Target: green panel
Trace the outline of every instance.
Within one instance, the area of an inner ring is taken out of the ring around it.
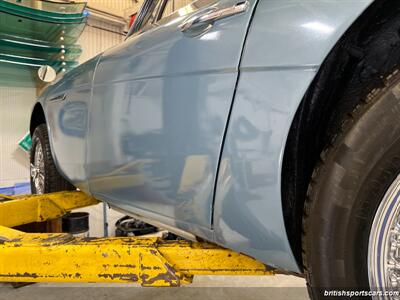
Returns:
[[[82,50],[80,46],[76,45],[65,45],[63,46],[42,41],[35,40],[24,38],[20,38],[0,33],[0,52],[8,54],[12,54],[24,56],[29,57],[34,57],[46,59],[56,59],[64,56],[66,61],[73,60],[77,60],[81,54]]]
[[[32,68],[27,66],[17,65],[0,62],[0,86],[23,87],[35,87],[38,79],[37,74],[37,68]]]
[[[57,23],[80,23],[84,21],[85,17],[83,13],[72,14],[58,13],[51,12],[44,10],[36,9],[7,2],[6,0],[0,0],[0,11],[1,11],[18,16],[24,17],[32,19],[39,21]]]
[[[2,0],[6,2],[29,8],[39,9],[45,11],[54,13],[67,14],[82,14],[86,6],[86,2],[76,3],[63,3],[52,1],[25,0]]]
[[[77,65],[77,61],[67,61],[58,59],[56,60],[48,59],[50,60],[39,58],[35,58],[10,54],[2,53],[0,48],[0,62],[5,62],[14,64],[25,65],[34,67],[38,67],[42,66],[47,65],[54,67],[57,71],[61,70],[64,66],[65,69],[71,68]]]
[[[26,133],[24,137],[18,142],[19,147],[26,152],[29,152],[32,146],[32,141],[31,136],[29,131],[28,133]]]
[[[0,86],[17,87],[36,87],[38,82],[40,82],[37,74],[38,68],[33,66],[23,65],[12,63],[8,63],[0,60]]]
[[[58,44],[66,43],[71,44],[75,43],[81,34],[87,22],[76,24],[58,24],[38,21],[5,13],[0,11],[0,32],[11,35],[50,42]],[[63,36],[64,40],[60,40]]]
[[[75,44],[85,27],[87,15],[85,11],[86,3],[63,3],[51,1],[27,0],[0,0],[0,86],[35,87],[38,82],[37,72],[39,67],[45,65],[52,66],[58,73],[67,71],[76,66],[78,59],[82,52],[81,47]]]

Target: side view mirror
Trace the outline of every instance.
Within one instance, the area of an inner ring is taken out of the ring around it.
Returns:
[[[56,79],[57,75],[56,71],[51,66],[45,65],[46,66],[41,66],[38,70],[38,76],[40,79],[41,80],[48,83],[53,81]]]

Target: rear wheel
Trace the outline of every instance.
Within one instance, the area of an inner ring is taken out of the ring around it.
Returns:
[[[347,115],[339,132],[321,155],[321,161],[314,171],[308,191],[303,218],[303,261],[312,299],[322,299],[327,290],[336,289],[367,290],[371,288],[392,291],[400,287],[400,179],[399,175],[400,169],[400,77],[398,72],[394,74],[383,88],[376,89],[351,113]]]
[[[42,124],[37,126],[32,136],[32,146],[30,156],[31,189],[33,194],[40,194],[70,190],[74,190],[75,188],[59,174],[55,166],[51,152],[51,151],[47,128],[46,124]]]

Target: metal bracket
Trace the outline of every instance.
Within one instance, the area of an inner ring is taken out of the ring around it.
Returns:
[[[74,191],[72,192],[63,192],[40,195],[35,195],[12,197],[0,197],[4,200],[0,200],[0,226],[13,227],[35,222],[41,222],[60,217],[73,209],[79,208],[92,205],[99,203],[97,200],[81,192]]]
[[[179,286],[186,283],[190,283],[193,275],[274,275],[272,269],[250,257],[209,243],[197,243],[186,241],[164,241],[157,238],[77,238],[67,234],[38,234],[21,232],[4,226],[15,226],[38,221],[44,221],[61,216],[66,212],[73,209],[98,203],[98,201],[80,192],[65,192],[0,200],[0,281],[9,282],[125,282],[139,283],[143,286]]]
[[[206,243],[195,243],[184,241],[163,242],[157,238],[76,238],[68,234],[37,234],[23,233],[0,226],[0,281],[13,282],[127,282],[139,283],[143,286],[178,286],[191,282],[191,278],[195,275],[272,275],[274,271],[261,263],[247,256]]]

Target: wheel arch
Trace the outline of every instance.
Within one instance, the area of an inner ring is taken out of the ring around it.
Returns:
[[[375,35],[385,26],[400,23],[400,7],[390,0],[374,1],[360,16],[339,40],[324,61],[312,83],[309,87],[298,108],[290,129],[286,143],[283,158],[281,183],[282,206],[286,230],[289,241],[299,266],[302,266],[301,251],[301,237],[303,208],[308,185],[314,168],[320,158],[320,154],[338,130],[345,115],[353,110],[356,105],[366,97],[371,90],[365,87],[384,84],[383,78],[391,72],[397,58],[392,58],[386,55],[395,45],[391,44],[391,38],[387,39],[388,43],[372,51],[368,46],[374,45],[371,37]],[[362,72],[363,81],[355,81],[355,72]],[[399,35],[399,31],[395,30],[392,34]]]
[[[30,133],[32,137],[35,128],[41,124],[46,123],[46,119],[45,115],[44,110],[40,102],[37,102],[34,107],[31,115],[30,124]]]

